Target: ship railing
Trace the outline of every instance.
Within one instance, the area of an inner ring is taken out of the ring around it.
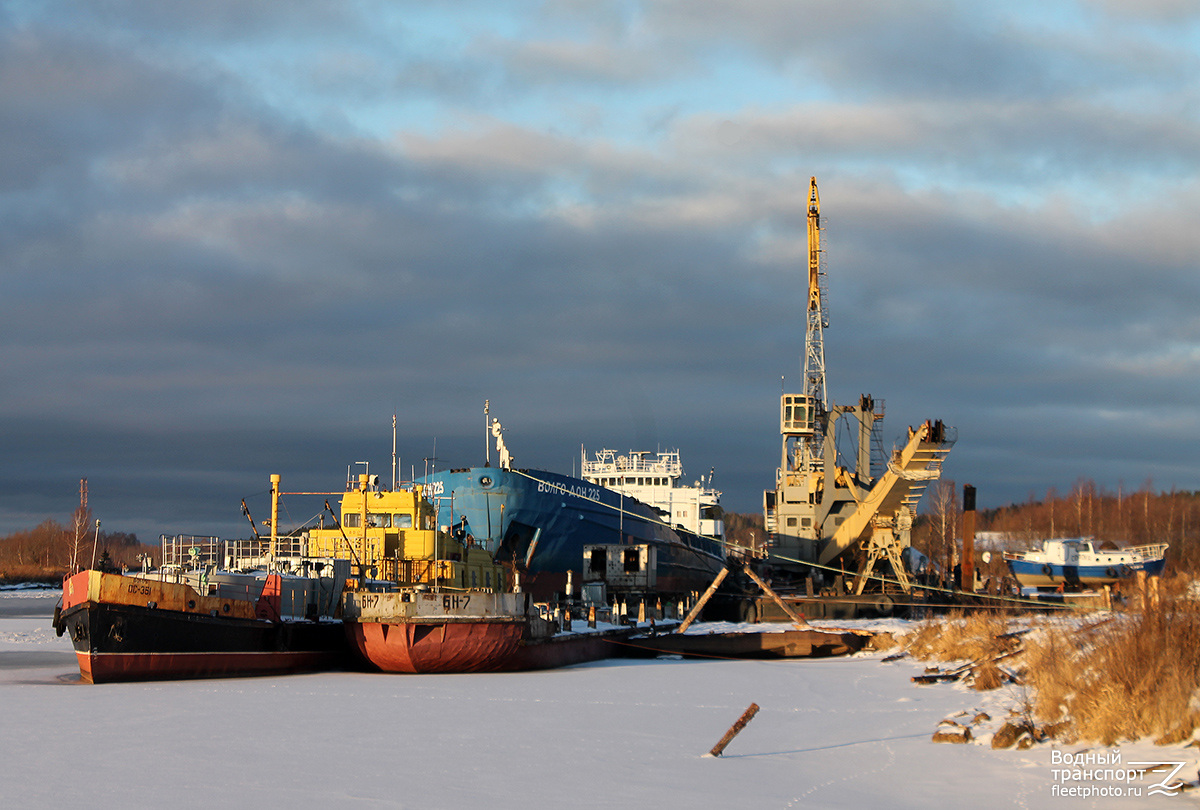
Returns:
[[[1147,560],[1162,558],[1170,545],[1166,543],[1157,543],[1125,548],[1121,550],[1131,553],[1136,554]]]
[[[441,560],[424,560],[384,558],[379,561],[380,578],[402,583],[425,583],[432,584],[439,579],[446,579],[451,567],[449,561]]]
[[[662,451],[652,460],[647,460],[644,452],[632,451],[626,455],[617,456],[616,451],[605,449],[597,452],[595,459],[584,459],[582,467],[584,477],[632,473],[654,474],[675,477],[682,475],[682,465],[677,451]]]
[[[263,558],[270,554],[272,541],[268,538],[257,538],[226,541],[226,554],[235,560]],[[307,536],[282,536],[275,539],[274,557],[307,557]]]
[[[212,536],[180,535],[171,536],[161,535],[163,565],[198,567],[221,564],[222,560],[222,542],[218,537]]]
[[[258,568],[283,571],[293,571],[306,570],[305,565],[310,559],[307,535],[276,537],[274,554],[272,554],[272,547],[270,538],[242,539],[225,542],[224,567],[241,570]]]

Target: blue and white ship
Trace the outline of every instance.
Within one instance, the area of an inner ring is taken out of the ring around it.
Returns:
[[[1110,585],[1135,576],[1141,570],[1149,576],[1160,576],[1165,566],[1165,553],[1169,544],[1163,543],[1107,550],[1095,549],[1093,538],[1044,539],[1041,549],[1022,552],[1004,552],[1004,558],[1014,576],[1022,587],[1045,589],[1072,589]]]
[[[431,473],[419,481],[425,495],[438,503],[439,519],[457,534],[491,550],[498,562],[512,564],[521,576],[522,586],[540,600],[567,592],[568,572],[574,574],[574,588],[587,579],[584,547],[605,546],[629,549],[640,546],[652,549],[654,591],[665,598],[683,597],[706,588],[725,563],[724,532],[717,491],[700,481],[695,487],[681,485],[682,466],[676,452],[655,455],[637,452],[619,456],[611,451],[602,451],[592,460],[584,458],[582,478],[547,471],[516,469],[504,444],[500,422],[493,420],[490,433],[496,438],[499,464]]]

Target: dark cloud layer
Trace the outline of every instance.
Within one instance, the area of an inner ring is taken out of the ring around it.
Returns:
[[[798,384],[803,337],[804,212],[809,174],[819,176],[825,217],[831,325],[826,336],[830,396],[844,402],[868,392],[887,402],[886,447],[910,424],[937,417],[960,428],[946,475],[975,484],[989,506],[1093,477],[1103,487],[1194,487],[1200,330],[1195,269],[1197,185],[1194,55],[1176,43],[1107,22],[1126,19],[1116,3],[1064,7],[1053,21],[949,2],[809,4],[691,0],[686,3],[550,4],[499,27],[456,24],[444,8],[328,4],[209,4],[202,10],[142,3],[79,4],[60,17],[35,2],[0,19],[0,336],[6,349],[0,407],[0,532],[69,514],[84,475],[97,513],[115,531],[245,533],[238,501],[261,496],[273,471],[299,489],[338,488],[350,462],[390,465],[390,414],[398,413],[403,470],[481,462],[484,398],[505,424],[517,463],[570,472],[585,447],[680,447],[692,476],[715,468],[729,508],[755,512],[777,464],[777,394]],[[505,5],[462,3],[463,18],[507,14]]]

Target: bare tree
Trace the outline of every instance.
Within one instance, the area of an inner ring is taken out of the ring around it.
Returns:
[[[931,547],[937,547],[941,552],[941,558],[944,564],[945,577],[951,576],[957,561],[957,547],[955,542],[954,531],[958,521],[959,504],[955,482],[951,480],[939,480],[931,493],[931,512],[932,522],[937,533],[937,543],[931,543]]]

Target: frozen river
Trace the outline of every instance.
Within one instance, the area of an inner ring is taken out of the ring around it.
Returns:
[[[1074,799],[1055,794],[1051,748],[996,752],[986,745],[936,745],[929,740],[939,721],[966,709],[998,711],[1014,695],[974,693],[955,686],[916,687],[909,680],[921,667],[911,662],[882,663],[878,654],[840,659],[777,661],[614,660],[537,673],[402,676],[341,672],[280,677],[101,685],[80,684],[71,646],[49,626],[56,595],[0,593],[0,807],[101,808],[490,808],[777,808],[1086,807],[1113,808],[1194,805],[1191,795]],[[703,756],[753,701],[762,709],[719,759]],[[1185,749],[1123,746],[1126,761],[1143,754],[1170,760]],[[1184,777],[1197,778],[1194,752]]]

